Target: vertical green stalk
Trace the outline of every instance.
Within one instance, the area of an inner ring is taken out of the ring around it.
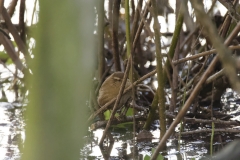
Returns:
[[[184,10],[183,12],[184,5],[188,4],[187,3],[187,0],[184,0],[181,4],[177,20],[175,28],[173,35],[171,44],[169,50],[168,54],[171,59],[173,58],[175,51],[178,41],[180,33],[182,28],[184,17]],[[165,65],[165,69],[169,70],[171,67],[169,60],[168,58]],[[166,83],[167,78],[166,78],[167,76],[165,71],[164,74],[164,83]]]
[[[210,154],[212,157],[213,151],[213,143],[214,135],[215,125],[213,121],[212,124],[212,132],[211,136],[210,149]]]
[[[184,6],[182,5],[186,5],[187,1],[188,0],[185,0],[181,3],[180,12],[178,16],[175,28],[173,35],[172,42],[168,53],[170,58],[172,59],[174,55],[175,50],[182,27],[184,15],[182,14],[184,13],[183,10]],[[152,123],[153,117],[152,117],[154,114],[156,109],[154,108],[157,108],[158,104],[157,105],[159,95],[157,94],[155,94],[154,99],[151,105],[152,108],[151,109],[148,115],[148,116],[147,120],[144,126],[144,129],[148,129],[149,128],[151,123]],[[171,66],[169,61],[168,59],[164,67],[163,80],[163,84],[164,86],[167,80],[167,75],[165,70],[169,70]],[[157,44],[156,45],[157,47]]]
[[[178,139],[178,149],[180,152],[180,144],[181,136],[181,132],[182,132],[184,128],[183,123],[183,122],[181,119],[180,126],[180,127]],[[181,107],[185,105],[184,104],[186,99],[186,89],[185,87],[184,94],[182,105]],[[181,109],[181,108],[180,107],[180,109]]]
[[[181,119],[180,126],[179,134],[178,141],[178,149],[180,152],[180,147],[181,133],[184,129],[183,121]],[[185,103],[186,99],[186,88],[185,86],[183,98],[182,105],[180,108],[180,110],[181,110]],[[188,75],[187,78],[186,82],[188,82]],[[189,69],[188,72],[187,74],[189,74]]]
[[[98,29],[97,33],[98,37],[98,43],[97,41],[98,45],[98,75],[99,73],[98,78],[99,82],[101,81],[103,73],[104,73],[105,68],[105,64],[104,49],[104,0],[99,0],[97,4],[98,21]]]
[[[160,129],[161,130],[160,135],[160,139],[162,138],[166,131],[166,121],[165,108],[165,104],[164,85],[164,79],[163,74],[162,57],[161,51],[160,34],[160,25],[158,21],[158,16],[157,12],[156,1],[154,0],[152,0],[153,13],[154,21],[154,25],[153,25],[155,36],[156,53],[157,65],[157,69],[158,87],[157,92],[159,99],[158,97],[159,111]]]
[[[94,56],[96,45],[93,34],[95,18],[94,8],[97,4],[92,1],[81,1],[71,0],[58,2],[58,0],[42,0],[37,2],[39,2],[40,10],[37,31],[35,32],[37,45],[34,51],[34,59],[29,59],[32,63],[28,66],[31,67],[32,75],[27,75],[28,80],[26,84],[30,90],[29,104],[26,109],[26,138],[23,151],[22,160],[73,160],[80,159],[80,150],[85,144],[83,137],[87,134],[88,129],[86,122],[88,113],[86,104],[92,83],[92,77],[94,60]],[[67,35],[63,33],[67,30]]]
[[[175,50],[178,40],[180,32],[182,27],[184,15],[182,14],[184,13],[183,10],[185,4],[186,6],[187,0],[183,0],[181,3],[180,10],[176,24],[175,29],[173,36],[172,41],[170,48],[169,53],[168,52],[170,58],[172,58],[174,54]],[[163,138],[162,136],[162,140],[159,144],[156,149],[153,153],[151,159],[151,160],[156,159],[160,150],[164,149],[164,148],[166,145],[166,141],[169,136],[170,138],[170,131],[171,133],[173,132],[176,125],[176,124],[173,123],[178,121],[175,120],[170,127],[167,133]],[[165,65],[165,69],[167,69],[171,67],[169,60],[168,60]],[[164,72],[164,78],[163,76],[164,83],[165,85],[167,74],[166,76],[166,72]],[[173,127],[171,129],[171,126],[175,126]],[[152,1],[153,3],[153,0]],[[156,94],[155,95],[156,97]]]
[[[131,43],[130,30],[130,26],[129,11],[129,0],[125,0],[125,18],[126,32],[127,47],[127,56],[130,57],[131,53]]]
[[[125,0],[125,16],[126,32],[127,48],[127,56],[129,57],[128,59],[130,64],[131,64],[130,77],[131,83],[133,83],[133,79],[134,75],[133,77],[134,72],[133,71],[133,53],[131,53],[132,47],[132,45],[130,33],[130,22],[129,18],[130,20],[129,9],[129,0]],[[135,116],[135,110],[133,109],[133,137],[135,137],[135,130],[136,132],[135,123],[135,119],[134,114]],[[133,86],[132,88],[132,92],[133,104],[135,101],[135,90]],[[133,149],[133,159],[135,156],[135,152],[134,150],[136,149]],[[135,143],[134,140],[133,143]],[[135,147],[135,144],[134,145]]]

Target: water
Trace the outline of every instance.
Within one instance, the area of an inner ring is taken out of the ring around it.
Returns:
[[[21,150],[23,146],[24,136],[25,138],[24,129],[24,122],[22,112],[22,107],[18,105],[20,104],[14,103],[0,102],[0,160],[16,160],[20,159],[21,154]]]
[[[139,142],[133,136],[132,124],[122,125],[120,127],[111,127],[109,137],[104,143],[104,147],[100,148],[98,145],[104,129],[98,129],[94,131],[89,131],[88,135],[84,136],[85,143],[84,147],[79,151],[82,157],[79,159],[109,159],[113,160],[122,159],[133,159],[133,156],[138,159],[147,159],[152,153],[154,149],[158,144],[160,131],[156,129],[151,130],[153,138],[147,141]],[[25,137],[25,131],[24,133],[25,121],[23,115],[25,108],[26,107],[19,103],[14,103],[0,102],[0,160],[20,160],[22,153],[23,144]],[[186,159],[193,159],[197,160],[208,155],[209,155],[211,133],[203,133],[199,134],[182,135],[180,142],[179,143],[177,135],[172,135],[167,144],[167,149],[161,153],[164,158],[168,160]],[[230,114],[237,115],[233,119],[239,121],[239,107],[238,101],[235,101],[239,96],[227,93],[223,97],[223,107],[230,116]],[[213,150],[215,153],[224,147],[228,143],[235,139],[239,138],[239,134],[233,133],[215,133],[214,139]],[[193,125],[185,128],[188,130],[193,129]],[[160,126],[156,123],[155,129],[159,127]],[[138,134],[140,130],[136,133]],[[196,128],[201,129],[195,126]]]

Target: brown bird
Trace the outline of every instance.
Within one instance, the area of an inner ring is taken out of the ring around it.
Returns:
[[[107,102],[111,101],[112,99],[117,97],[118,94],[123,80],[124,74],[123,72],[115,72],[106,79],[102,85],[99,91],[98,99],[98,103],[100,107],[104,106]],[[128,102],[127,101],[131,98],[131,91],[128,91],[126,94],[122,95],[121,99],[119,103],[118,108],[119,109],[124,105]],[[131,84],[130,80],[128,78],[125,87],[125,89],[129,87]],[[114,106],[114,104],[109,107],[111,110]]]

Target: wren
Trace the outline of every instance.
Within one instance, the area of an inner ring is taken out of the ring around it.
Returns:
[[[99,90],[98,101],[99,106],[101,107],[105,105],[106,103],[110,101],[114,98],[116,98],[118,94],[123,80],[124,74],[123,72],[115,72],[109,76],[103,83]],[[118,109],[119,109],[128,102],[131,98],[131,91],[128,91],[128,92],[122,95],[121,99],[117,108]],[[125,89],[129,87],[131,84],[130,80],[128,78],[125,87]],[[114,107],[114,104],[113,104],[108,108],[111,109]]]

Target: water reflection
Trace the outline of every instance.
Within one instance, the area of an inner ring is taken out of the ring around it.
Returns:
[[[24,133],[23,124],[22,109],[19,104],[15,103],[0,102],[0,159],[3,160],[7,160],[12,159],[16,160],[20,159],[21,153],[21,149],[23,145],[23,141],[25,137]]]
[[[85,138],[85,146],[80,151],[81,159],[132,159],[133,153],[134,151],[134,157],[139,159],[143,159],[150,156],[152,154],[152,150],[156,147],[159,141],[159,129],[150,132],[154,135],[152,140],[147,142],[135,142],[136,139],[133,140],[132,125],[129,126],[124,126],[123,128],[119,128],[115,127],[111,129],[108,135],[108,139],[104,143],[103,148],[100,148],[98,144],[102,136],[103,129],[98,129],[89,133]],[[12,159],[16,160],[20,159],[22,152],[23,142],[25,138],[24,129],[24,120],[22,114],[24,107],[22,109],[22,104],[14,103],[0,102],[0,160],[7,160]],[[178,159],[190,159],[195,158],[196,160],[209,155],[210,141],[210,133],[200,133],[202,134],[182,135],[182,139],[180,142],[180,150],[178,150],[178,146],[179,146],[177,137],[173,135],[171,139],[168,140],[167,146],[167,150],[162,153],[165,159],[171,160]],[[225,146],[228,143],[234,139],[239,138],[239,134],[221,133],[215,133],[215,137],[213,147],[214,154]],[[239,121],[240,117],[239,114],[240,106],[239,107],[240,98],[230,100],[234,107],[226,108],[229,107],[229,94],[224,105],[223,103],[223,109],[225,109],[229,115],[239,115],[231,118]],[[155,127],[158,128],[159,126]]]
[[[89,135],[85,137],[85,146],[81,149],[80,154],[82,157],[79,159],[104,159],[108,160],[129,159],[147,159],[151,156],[152,152],[159,142],[159,130],[152,131],[153,135],[153,139],[146,141],[141,142],[137,142],[133,137],[132,130],[129,128],[122,129],[124,128],[119,129],[115,127],[116,128],[112,128],[108,134],[108,138],[105,139],[103,148],[98,145],[102,135],[104,129],[98,129],[92,132],[89,132]],[[167,149],[159,154],[163,159],[168,160],[184,160],[193,159],[197,160],[201,159],[205,157],[209,157],[210,140],[210,136],[202,135],[206,139],[202,140],[202,137],[197,138],[191,135],[182,137],[182,140],[180,140],[180,144],[176,136],[173,135],[172,138],[167,141]],[[217,144],[218,140],[215,140],[213,146],[214,153],[216,153],[220,150],[229,142],[234,139],[233,135],[227,134],[222,136],[222,142]],[[216,139],[218,136],[216,132]]]

